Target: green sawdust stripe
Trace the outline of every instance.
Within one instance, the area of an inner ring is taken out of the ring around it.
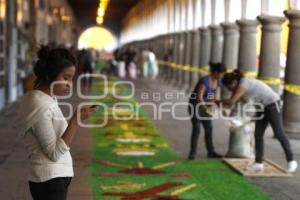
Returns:
[[[126,192],[133,193],[144,190],[151,187],[171,182],[180,182],[182,185],[160,193],[160,195],[169,195],[171,192],[195,183],[197,187],[179,195],[179,199],[193,199],[198,200],[203,199],[207,200],[232,199],[268,199],[266,195],[260,192],[246,180],[233,172],[226,166],[219,162],[206,161],[196,162],[188,162],[184,161],[168,167],[161,169],[165,174],[149,175],[141,175],[123,174],[120,176],[112,177],[100,176],[101,173],[118,173],[121,168],[104,165],[99,163],[99,161],[107,160],[122,165],[136,167],[138,162],[142,162],[145,168],[150,168],[171,161],[179,159],[174,150],[169,147],[159,148],[155,146],[166,142],[160,135],[159,131],[155,126],[153,122],[142,109],[137,108],[138,113],[144,120],[146,128],[129,128],[129,130],[122,130],[120,127],[92,128],[93,148],[92,162],[90,167],[91,173],[90,180],[93,192],[94,199],[120,199],[120,197],[114,197],[104,196],[104,191],[100,187],[108,187],[125,184],[133,184],[140,187],[139,189],[129,187],[125,190],[116,191],[114,188],[111,192]],[[137,135],[146,133],[150,134],[157,135],[151,143],[156,152],[156,156],[119,156],[113,153],[113,149],[117,148],[121,145],[117,143],[112,138],[108,138],[104,135],[108,133],[115,135],[121,135],[129,131]],[[105,98],[98,101],[107,105],[111,105],[119,101],[113,98]],[[169,176],[178,173],[187,173],[193,174],[190,178],[176,178]],[[96,122],[101,117],[103,117],[103,113],[99,110],[91,121]],[[92,90],[94,94],[101,94],[101,89],[94,84]],[[128,91],[124,88],[118,92],[125,95]],[[125,101],[134,104],[136,103],[136,99],[130,99]],[[120,123],[131,123],[122,121]]]
[[[220,200],[264,200],[271,199],[264,193],[259,191],[259,189],[254,186],[247,180],[243,177],[234,172],[227,166],[221,161],[209,160],[203,161],[184,161],[184,165],[193,176],[194,178],[198,180],[215,199]]]

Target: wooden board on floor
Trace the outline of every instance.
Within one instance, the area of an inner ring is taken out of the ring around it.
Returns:
[[[234,159],[226,158],[222,160],[239,173],[243,175],[243,176],[254,177],[290,177],[293,175],[284,169],[284,168],[270,160],[266,159],[265,161],[264,159],[264,171],[260,172],[251,172],[246,170],[246,167],[250,164],[254,162],[254,160],[252,159]]]

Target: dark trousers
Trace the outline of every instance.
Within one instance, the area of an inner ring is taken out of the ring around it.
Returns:
[[[264,112],[257,113],[257,116],[260,116],[264,115],[262,119],[256,121],[255,126],[255,142],[256,158],[256,162],[258,163],[262,163],[264,154],[264,134],[268,124],[270,123],[274,133],[274,135],[279,141],[285,153],[287,161],[292,161],[293,159],[293,154],[292,152],[290,143],[287,137],[284,132],[283,126],[283,122],[279,102],[275,102],[265,107]]]
[[[200,134],[201,124],[203,125],[205,132],[205,143],[208,155],[214,152],[213,137],[213,133],[212,120],[211,120],[209,115],[205,112],[204,108],[200,107],[198,109],[194,106],[189,106],[189,114],[192,115],[191,118],[192,126],[191,141],[190,156],[195,156],[196,154],[198,142],[199,134]],[[193,113],[191,111],[192,108],[195,112]],[[198,112],[198,117],[195,113]],[[205,119],[200,118],[205,116]]]
[[[29,185],[31,194],[33,198],[33,200],[65,200],[67,199],[67,195],[68,187],[70,183],[72,178],[70,177],[61,177],[57,178],[54,178],[47,181],[38,183],[29,181]]]

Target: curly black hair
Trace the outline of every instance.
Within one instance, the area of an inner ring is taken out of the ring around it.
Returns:
[[[213,73],[222,73],[226,72],[226,67],[221,63],[209,63],[210,68],[210,72]]]
[[[76,66],[77,62],[76,58],[68,49],[62,48],[51,48],[50,46],[44,45],[46,46],[41,46],[37,54],[38,55],[38,59],[34,67],[34,71],[36,78],[35,85],[36,87],[41,84],[45,84],[50,85],[56,78],[64,69],[72,66]]]

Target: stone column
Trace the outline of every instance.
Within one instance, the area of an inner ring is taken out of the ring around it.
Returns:
[[[163,47],[161,41],[161,37],[163,36],[155,36],[157,37],[153,38],[153,43],[152,48],[155,49],[156,53],[157,51],[156,56],[157,59],[161,59]]]
[[[185,56],[187,36],[187,32],[182,32],[181,34],[180,53],[180,59],[178,64],[182,67],[184,64],[185,66]],[[179,76],[177,88],[181,89],[183,88],[184,80],[184,72],[180,67],[179,72]]]
[[[201,43],[200,32],[201,34],[200,30],[197,29],[192,32],[192,44],[191,49],[192,47],[191,54],[191,65],[194,67],[199,68],[200,64],[200,47]],[[199,73],[197,72],[191,72],[190,76],[190,80],[189,85],[191,89],[194,87],[197,82],[199,78]]]
[[[160,37],[159,44],[160,42],[161,52],[160,60],[163,60],[166,52],[167,47],[166,49],[166,35],[163,35]]]
[[[167,35],[161,35],[158,40],[158,46],[160,49],[160,57],[159,55],[158,60],[163,61],[165,58],[166,53],[167,49],[167,40],[166,42]],[[157,66],[159,66],[159,78],[162,80],[164,80],[166,75],[166,66],[165,64],[161,64]]]
[[[163,58],[162,60],[166,62],[166,60],[167,62],[166,57],[168,53],[169,47],[170,49],[169,45],[170,47],[169,40],[170,34],[168,34],[164,36],[164,42],[163,40],[164,46],[164,53]],[[163,65],[162,69],[159,70],[162,72],[159,72],[164,74],[161,76],[163,81],[166,82],[168,78],[168,67],[167,65]]]
[[[185,32],[181,32],[179,35],[178,52],[178,62],[175,64],[182,65],[184,64],[184,53],[185,41],[185,37],[186,33]],[[177,88],[181,88],[182,86],[182,79],[183,73],[181,69],[176,69],[177,73],[177,76],[175,81],[176,81],[175,85]]]
[[[158,60],[164,60],[165,50],[166,49],[165,46],[165,35],[163,35],[159,37],[158,43],[158,47],[161,48],[160,51],[160,57],[159,55]],[[163,79],[165,75],[165,65],[160,65],[162,64],[158,65],[159,67],[159,74],[158,78]]]
[[[211,47],[210,62],[215,63],[222,62],[223,46],[223,30],[221,26],[213,25],[209,26],[209,27],[211,30]]]
[[[289,10],[284,12],[289,21],[289,36],[288,45],[287,58],[285,78],[285,82],[284,103],[283,111],[284,125],[285,129],[288,134],[295,136],[300,137],[300,100],[299,91],[300,81],[299,77],[300,71],[300,61],[299,57],[300,47],[300,11],[296,10]],[[291,87],[293,90],[295,87],[297,92],[299,93],[290,91]]]
[[[6,100],[6,104],[13,102],[18,99],[17,98],[18,71],[17,60],[17,39],[18,41],[17,34],[16,14],[15,9],[16,11],[16,1],[14,0],[10,0],[12,1],[6,1],[7,5],[6,16],[7,23],[6,26],[6,34],[7,36],[6,41],[7,67],[5,67],[5,81],[7,81],[5,86]]]
[[[239,26],[240,30],[239,50],[238,63],[238,68],[245,73],[246,76],[253,75],[256,73],[256,61],[257,57],[256,54],[257,30],[258,22],[255,20],[249,20],[243,19],[245,20],[238,20],[237,22]]]
[[[174,33],[173,37],[174,41],[173,46],[174,51],[173,54],[173,58],[172,63],[177,63],[178,57],[178,33]],[[171,78],[169,83],[172,85],[175,83],[176,74],[176,70],[172,67],[171,69],[172,73]]]
[[[211,47],[211,38],[210,29],[207,27],[202,27],[204,28],[200,28],[201,34],[200,52],[200,69],[208,69],[208,65],[210,61]],[[199,77],[202,77],[203,75],[204,74],[199,74]]]
[[[162,46],[160,42],[161,38],[161,36],[156,36],[158,37],[155,37],[153,42],[157,53],[156,57],[159,59],[161,58],[162,48]]]
[[[165,53],[168,53],[168,60],[165,61],[170,62],[172,62],[172,58],[173,59],[173,55],[170,55],[169,54],[170,49],[174,50],[172,49],[174,49],[173,46],[173,39],[172,41],[173,36],[172,34],[168,34],[166,37],[166,50],[167,52]],[[165,70],[166,73],[164,79],[165,82],[168,82],[170,80],[171,70],[170,66],[166,65],[165,68],[166,72]],[[170,56],[171,56],[172,56],[171,58]]]
[[[180,33],[176,33],[175,38],[175,58],[174,62],[175,64],[179,64],[181,59],[180,58],[181,56],[180,52],[181,52],[180,48],[181,50],[181,40],[182,34]],[[180,74],[179,69],[175,68],[173,68],[173,78],[172,85],[175,86],[178,84]]]
[[[170,34],[168,38],[168,50],[170,49],[172,50],[172,54],[171,55],[170,60],[167,61],[170,62],[174,62],[174,55],[175,51],[174,44],[174,36],[175,38],[174,34]],[[172,79],[172,70],[171,66],[168,65],[167,68],[167,77],[166,82],[169,83],[170,83],[170,82]]]
[[[171,52],[169,51],[174,51],[173,46],[173,36],[171,33],[167,35],[166,40],[166,49],[168,56],[167,62],[172,62],[173,58],[173,54],[168,54]],[[166,72],[165,81],[166,83],[169,82],[170,77],[171,73],[171,69],[169,65],[166,65]]]
[[[223,55],[222,62],[227,69],[230,70],[236,69],[238,64],[238,60],[239,40],[239,28],[237,24],[233,23],[222,23],[224,38]],[[231,93],[224,87],[222,87],[222,99],[226,99],[229,98]]]
[[[185,39],[184,56],[184,60],[183,65],[187,66],[191,66],[191,57],[192,39],[192,35],[191,31],[189,31],[185,33]],[[183,70],[185,71],[182,71],[182,87],[180,87],[184,90],[188,90],[189,89],[189,85],[190,73],[191,72]]]
[[[176,53],[176,49],[175,42],[176,38],[174,37],[176,37],[176,33],[172,33],[171,35],[170,33],[170,41],[173,41],[169,43],[170,46],[168,47],[172,49],[173,53],[170,61],[168,62],[172,63],[175,62]],[[173,68],[170,67],[172,66],[168,66],[169,69],[167,81],[167,84],[171,84],[171,83],[173,80]]]
[[[262,80],[266,80],[266,83],[270,85],[276,93],[280,93],[280,63],[281,38],[281,30],[282,30],[281,26],[285,19],[284,17],[280,17],[270,16],[262,15],[264,16],[258,16],[258,19],[262,25],[262,37],[261,50],[260,57],[258,78]]]

